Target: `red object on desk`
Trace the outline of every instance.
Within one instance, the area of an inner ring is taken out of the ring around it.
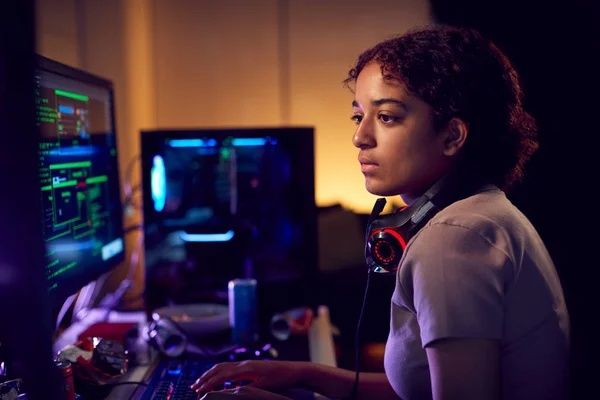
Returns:
[[[136,326],[136,322],[101,322],[92,325],[79,335],[79,340],[81,340],[90,337],[95,337],[119,341],[121,344],[125,345],[126,337],[132,328]]]

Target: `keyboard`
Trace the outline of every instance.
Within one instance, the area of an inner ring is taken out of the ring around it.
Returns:
[[[140,400],[196,400],[198,395],[190,389],[191,384],[201,376],[205,372],[215,364],[204,360],[185,359],[183,360],[165,360],[159,361],[150,378],[146,389]],[[214,389],[216,390],[235,388],[248,383],[247,381],[238,381],[234,382],[227,382]]]

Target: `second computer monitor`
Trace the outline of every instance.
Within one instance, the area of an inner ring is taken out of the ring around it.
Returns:
[[[146,264],[150,277],[156,268],[172,268],[177,265],[180,271],[191,270],[190,279],[197,280],[199,286],[226,287],[226,280],[241,277],[255,277],[261,282],[287,281],[306,278],[317,269],[316,209],[314,195],[314,128],[246,128],[242,129],[211,129],[142,131],[142,151]]]

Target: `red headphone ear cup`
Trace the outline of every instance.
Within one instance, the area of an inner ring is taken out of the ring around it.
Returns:
[[[393,271],[397,269],[401,258],[406,247],[406,242],[402,236],[397,232],[391,229],[375,230],[369,240],[370,255],[374,262],[380,267],[387,271]]]
[[[392,229],[388,228],[387,228],[383,230],[383,231],[390,234],[391,235],[396,238],[401,247],[402,251],[403,252],[406,248],[407,245],[405,240],[400,233]]]

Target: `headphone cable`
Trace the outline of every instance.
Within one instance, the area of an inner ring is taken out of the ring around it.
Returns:
[[[355,400],[357,399],[358,390],[359,374],[360,350],[360,329],[364,312],[367,299],[370,282],[371,273],[372,269],[368,268],[367,278],[363,301],[357,325],[356,333],[355,346],[355,378],[353,387],[350,399]]]
[[[370,279],[373,268],[369,265],[367,265],[367,279],[361,310],[359,316],[357,325],[355,343],[355,378],[352,391],[349,400],[356,400],[358,389],[359,373],[360,351],[360,329],[367,299],[370,282]],[[375,203],[367,223],[367,228],[365,234],[365,259],[367,256],[367,250],[370,228],[371,225],[374,220],[383,210],[387,201],[385,198],[378,198]]]

